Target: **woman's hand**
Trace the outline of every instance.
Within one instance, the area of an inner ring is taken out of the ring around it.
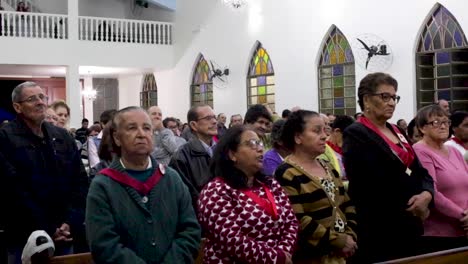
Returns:
[[[357,244],[354,240],[350,235],[346,235],[346,239],[344,247],[342,248],[340,253],[346,258],[348,258],[354,255],[357,248]]]
[[[422,221],[426,219],[429,215],[429,211],[428,206],[432,199],[432,195],[427,191],[423,191],[423,192],[417,195],[412,196],[409,200],[407,204],[410,207],[405,210],[411,213],[415,216],[419,217]]]
[[[286,257],[285,264],[293,264],[292,259],[292,258],[291,254],[287,253],[289,252],[283,251]]]

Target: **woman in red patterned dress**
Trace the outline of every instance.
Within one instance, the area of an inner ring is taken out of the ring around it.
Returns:
[[[279,184],[272,177],[268,177],[262,174],[263,150],[263,143],[254,131],[244,126],[236,126],[229,129],[218,144],[213,157],[211,171],[216,176],[201,192],[198,203],[198,217],[206,238],[204,252],[203,263],[292,263],[291,258],[296,241],[298,229],[298,224],[287,197]]]

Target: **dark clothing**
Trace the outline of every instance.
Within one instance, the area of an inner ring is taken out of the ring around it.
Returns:
[[[423,233],[422,221],[406,211],[408,200],[414,195],[427,191],[433,195],[434,191],[432,178],[422,166],[416,156],[409,170],[392,151],[384,139],[361,123],[356,122],[347,128],[344,132],[343,154],[346,171],[349,181],[349,194],[356,208],[358,228],[357,227],[358,242],[357,263],[370,263],[398,258],[416,254],[420,246],[417,242]]]
[[[89,130],[86,128],[82,128],[84,127],[77,129],[75,133],[75,139],[79,141],[83,144],[86,142],[89,135]]]
[[[218,121],[217,128],[218,133],[217,135],[218,139],[221,139],[224,134],[226,133],[227,129],[223,123],[219,122]]]
[[[43,138],[34,134],[21,119],[15,119],[0,129],[0,153],[5,157],[0,159],[4,164],[1,173],[1,193],[8,199],[2,199],[2,211],[6,213],[1,216],[5,226],[6,238],[8,242],[8,247],[13,248],[23,247],[31,233],[36,230],[44,230],[52,237],[56,229],[66,222],[71,228],[71,233],[74,238],[78,237],[80,231],[84,233],[84,213],[88,183],[87,176],[74,140],[66,130],[54,126],[46,122],[42,123]]]
[[[209,168],[211,158],[198,138],[191,138],[188,143],[180,147],[178,151],[173,156],[169,165],[177,171],[188,188],[191,195],[194,208],[197,208],[197,203],[200,192],[203,188],[212,178]]]
[[[86,223],[87,233],[92,255],[95,263],[147,264],[164,263],[170,264],[183,263],[193,263],[193,256],[198,252],[201,233],[200,228],[191,204],[191,200],[187,189],[175,171],[167,167],[160,180],[145,196],[131,187],[118,182],[110,177],[99,174],[92,181],[87,200],[86,217]],[[110,168],[132,177],[122,166],[118,158],[111,163]],[[152,159],[151,174],[158,168],[156,161]]]

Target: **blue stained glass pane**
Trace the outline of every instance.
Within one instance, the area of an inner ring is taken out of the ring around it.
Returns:
[[[206,85],[205,84],[201,84],[200,87],[200,93],[205,93],[206,91]]]
[[[451,100],[450,95],[450,90],[440,90],[436,93],[438,93],[438,100],[444,99],[445,100],[449,101]]]
[[[459,31],[457,29],[454,34],[454,38],[457,46],[462,46],[462,41],[463,43],[462,37]]]
[[[431,34],[427,34],[425,40],[424,39],[424,44],[425,50],[429,50],[430,48],[431,43],[432,41],[430,35]]]
[[[448,32],[446,32],[445,36],[445,40],[444,42],[445,48],[451,48],[453,44],[452,39],[452,38]]]
[[[440,64],[449,63],[450,59],[449,61],[449,53],[447,52],[442,52],[440,53],[436,53],[436,60],[437,62],[435,63]]]
[[[344,108],[344,98],[338,98],[334,99],[334,107],[337,108]]]
[[[346,62],[354,62],[354,57],[352,53],[352,51],[349,47],[345,52]]]
[[[337,65],[333,66],[333,76],[342,76],[343,74],[343,65]]]
[[[266,85],[266,76],[259,76],[257,79],[257,85],[259,86],[263,85]]]
[[[325,55],[325,58],[323,62],[324,65],[328,65],[329,63],[329,55],[328,51]]]

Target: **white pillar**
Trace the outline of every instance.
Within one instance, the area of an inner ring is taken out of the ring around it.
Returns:
[[[78,25],[79,5],[78,0],[68,0],[68,36],[70,40],[72,40],[77,41],[79,32],[78,27],[79,23]]]
[[[68,65],[67,69],[66,88],[66,102],[70,108],[70,115],[69,128],[80,128],[81,126],[82,115],[81,106],[82,99],[81,98],[81,87],[79,73],[79,65]]]
[[[85,108],[84,115],[85,115],[84,118],[87,118],[89,121],[90,126],[94,121],[98,121],[100,120],[95,120],[93,119],[94,115],[93,108],[93,100],[87,99],[85,97],[84,102],[84,110]],[[87,90],[92,90],[93,88],[93,83],[92,76],[88,76],[84,77],[84,89]]]

